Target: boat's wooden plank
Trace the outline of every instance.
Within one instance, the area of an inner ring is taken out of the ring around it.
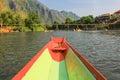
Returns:
[[[74,52],[84,64],[84,66],[85,64],[87,68],[93,73],[96,78],[96,80],[107,80],[94,66],[83,56],[74,48],[67,42],[66,41],[67,44]]]
[[[68,73],[69,79],[70,80],[96,80],[94,76],[92,74],[86,67],[82,62],[79,58],[78,60],[78,58],[75,54],[71,49],[69,49],[65,59]]]
[[[25,76],[21,79],[24,80],[48,80],[49,78],[49,72],[51,64],[52,59],[49,53],[48,49],[46,49],[43,53],[32,66]]]
[[[49,72],[49,79],[47,80],[59,80],[59,63],[53,60],[52,61]],[[44,80],[45,80],[45,79],[44,78]]]

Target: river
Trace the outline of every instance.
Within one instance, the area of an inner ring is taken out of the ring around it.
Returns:
[[[67,41],[71,44],[87,59],[109,80],[120,80],[120,31],[84,31],[80,32],[66,31],[58,31],[54,32],[46,32],[48,33],[42,32],[31,32],[5,33],[1,33],[0,36],[0,80],[9,80],[25,65],[40,49],[50,40],[50,36],[61,37],[65,36],[67,37]]]

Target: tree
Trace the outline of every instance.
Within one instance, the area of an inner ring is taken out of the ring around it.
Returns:
[[[15,23],[15,18],[12,13],[13,12],[3,12],[5,13],[1,13],[1,19],[3,22],[3,24],[8,24],[6,25],[13,24]]]
[[[35,24],[39,24],[40,23],[40,19],[38,14],[33,13],[29,13],[28,16],[29,17],[25,19],[25,25],[31,29],[32,31],[33,29],[33,25]]]
[[[23,24],[22,23],[22,17],[21,19],[20,15],[16,15],[15,20],[16,20],[15,23],[19,25]]]
[[[58,21],[54,21],[54,24],[59,24],[59,22]]]
[[[69,24],[72,23],[72,19],[68,17],[67,19],[66,17],[65,24]]]
[[[28,16],[28,18],[27,18],[30,23],[33,24],[38,24],[40,21],[39,15],[35,13],[29,13]]]
[[[87,16],[83,16],[81,19],[81,23],[86,24],[91,24],[95,22],[95,20],[93,16],[91,15]]]

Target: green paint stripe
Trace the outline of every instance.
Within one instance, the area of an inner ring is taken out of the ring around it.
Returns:
[[[49,79],[48,75],[49,77],[49,73],[51,62],[52,60],[48,50],[47,48],[42,54],[33,65],[27,73],[22,79],[23,80],[48,80]]]
[[[59,67],[60,65],[59,70],[59,80],[68,80],[68,74],[66,68],[66,64],[64,60],[62,62],[61,60]]]
[[[66,65],[64,60],[60,62],[57,62],[53,60],[51,64],[50,73],[49,72],[50,76],[49,74],[49,80],[68,80],[67,70],[66,69]]]
[[[67,55],[66,56],[66,60],[65,58],[68,73],[69,79],[70,80],[96,80],[94,76],[92,74],[86,67],[82,62],[75,54],[71,49],[69,49]]]

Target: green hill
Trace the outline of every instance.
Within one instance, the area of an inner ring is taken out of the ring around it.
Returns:
[[[78,17],[76,14],[69,12],[64,11],[58,12],[60,11],[50,9],[43,4],[37,0],[0,0],[0,9],[1,7],[0,11],[0,15],[2,12],[9,11],[13,14],[16,15],[18,15],[16,14],[21,15],[19,16],[23,19],[27,18],[29,13],[34,13],[38,14],[40,18],[40,23],[42,24],[46,24],[44,23],[50,24],[54,22],[55,21],[60,22],[60,23],[65,21],[66,18],[69,17],[73,19],[79,19],[79,15]]]

